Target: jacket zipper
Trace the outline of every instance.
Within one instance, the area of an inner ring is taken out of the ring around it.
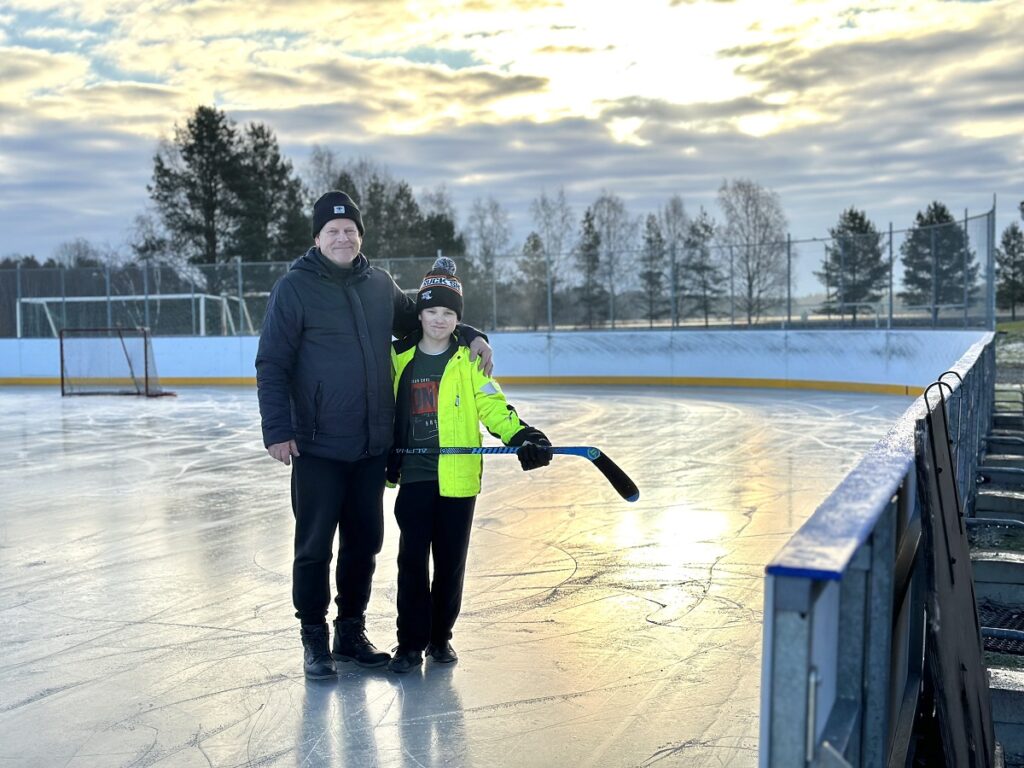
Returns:
[[[322,398],[322,382],[318,382],[314,398],[314,414],[312,436],[312,441],[315,442],[318,426],[319,416]]]

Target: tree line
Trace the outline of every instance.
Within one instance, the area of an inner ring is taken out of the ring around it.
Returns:
[[[147,210],[134,220],[130,260],[176,266],[184,273],[198,265],[292,260],[311,245],[311,201],[328,188],[348,191],[360,206],[366,228],[363,250],[374,263],[387,266],[401,286],[413,289],[437,252],[456,258],[466,290],[466,315],[480,325],[542,327],[549,321],[594,327],[627,319],[674,324],[695,319],[706,324],[726,314],[752,325],[783,305],[789,288],[795,251],[787,239],[788,223],[778,194],[749,179],[723,180],[717,194],[719,219],[703,208],[691,216],[677,194],[658,210],[639,217],[631,214],[622,198],[606,189],[577,217],[563,190],[543,191],[529,204],[530,229],[522,244],[514,244],[508,211],[492,196],[475,199],[462,227],[445,186],[415,194],[409,184],[369,158],[343,160],[329,148],[315,146],[303,178],[283,154],[272,128],[256,121],[241,127],[216,107],[201,106],[156,147]],[[961,306],[977,298],[980,266],[963,228],[944,204],[935,200],[916,216],[898,249],[902,267],[900,298],[904,305],[929,309],[935,319],[941,307]],[[825,290],[820,312],[856,316],[890,294],[891,266],[886,237],[860,209],[843,210],[830,234],[817,276]],[[1015,318],[1016,305],[1024,300],[1024,234],[1015,222],[1005,229],[997,250],[997,302]],[[62,245],[44,265],[91,266],[111,261],[114,255],[79,239]],[[34,258],[13,256],[0,261],[0,267],[40,265]]]

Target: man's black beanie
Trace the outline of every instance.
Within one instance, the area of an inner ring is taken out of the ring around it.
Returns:
[[[341,191],[331,191],[324,194],[315,202],[313,212],[313,236],[317,237],[324,226],[331,220],[337,218],[351,219],[356,224],[360,237],[364,236],[364,228],[359,210],[348,194]]]

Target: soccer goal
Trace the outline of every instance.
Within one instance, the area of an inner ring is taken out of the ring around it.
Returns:
[[[61,391],[63,396],[78,395],[135,395],[156,397],[175,394],[161,389],[149,332],[143,328],[77,328],[60,330]]]

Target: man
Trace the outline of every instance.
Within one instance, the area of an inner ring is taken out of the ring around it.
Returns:
[[[371,266],[360,250],[364,231],[360,210],[345,192],[334,191],[323,194],[313,207],[314,246],[294,263],[272,290],[255,362],[264,443],[271,457],[292,468],[291,495],[296,526],[292,592],[304,649],[304,674],[313,679],[336,675],[335,659],[373,668],[388,663],[390,655],[376,649],[366,636],[364,618],[377,556],[383,543],[383,495],[387,458],[393,436],[394,402],[391,374],[390,344],[392,335],[401,337],[418,327],[414,300],[404,294],[387,272]],[[330,603],[330,568],[335,531],[341,531],[336,573],[338,613],[332,654],[326,617]],[[491,371],[491,350],[478,330],[462,327],[482,370]]]

